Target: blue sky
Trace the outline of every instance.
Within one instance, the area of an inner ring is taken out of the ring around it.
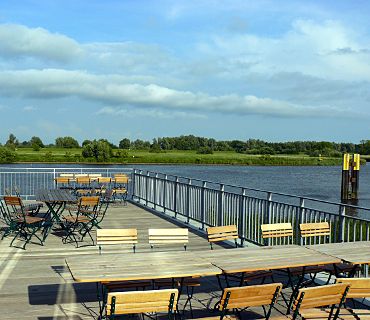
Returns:
[[[122,138],[151,140],[156,137],[191,134],[225,140],[254,138],[269,141],[315,140],[353,142],[369,139],[370,105],[370,1],[232,0],[186,0],[182,1],[158,0],[85,0],[2,0],[0,4],[0,142],[4,143],[11,132],[21,141],[38,136],[46,143],[53,143],[59,136],[73,136],[81,142],[85,139],[105,138],[117,144]]]

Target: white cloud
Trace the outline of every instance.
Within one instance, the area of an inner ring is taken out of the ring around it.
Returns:
[[[154,109],[153,108],[145,109],[123,108],[104,107],[95,113],[98,115],[119,116],[119,117],[130,118],[144,117],[162,119],[177,119],[181,118],[186,119],[207,119],[207,116],[202,114],[197,113],[193,113],[178,111],[174,111]]]
[[[83,52],[79,44],[74,40],[64,35],[49,32],[49,31],[42,28],[29,28],[23,25],[9,24],[0,24],[0,56],[12,59],[22,57],[29,57],[44,60],[48,60],[60,62],[67,62],[79,57]]]
[[[370,80],[370,65],[369,61],[370,51],[369,38],[365,36],[361,37],[360,35],[336,21],[327,21],[320,23],[309,20],[296,20],[289,31],[282,35],[272,38],[249,34],[229,36],[215,36],[212,43],[199,44],[198,48],[205,54],[212,56],[216,55],[226,59],[225,65],[231,65],[242,62],[249,66],[251,71],[266,74],[273,74],[279,72],[299,72],[324,79],[359,80]],[[346,51],[360,52],[356,55],[343,54],[333,55],[332,52],[340,52],[344,47]],[[233,68],[239,73],[238,68]]]
[[[105,104],[124,106],[130,105],[136,108],[141,108],[193,112],[212,112],[243,115],[255,114],[277,116],[313,117],[332,116],[332,112],[336,111],[340,116],[340,109],[329,107],[311,107],[268,98],[262,98],[252,95],[241,96],[236,94],[222,95],[210,95],[206,93],[176,90],[153,84],[148,85],[134,84],[127,84],[124,76],[110,75],[99,76],[80,71],[71,71],[52,69],[39,70],[9,71],[0,72],[0,91],[3,95],[12,96],[21,96],[25,98],[41,98],[78,97],[85,100],[99,102]]]

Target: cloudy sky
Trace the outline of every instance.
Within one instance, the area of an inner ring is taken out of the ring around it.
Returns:
[[[0,0],[0,142],[4,143],[11,132],[21,141],[38,136],[46,143],[53,143],[58,136],[73,136],[81,142],[85,139],[105,138],[117,144],[122,138],[151,140],[156,137],[191,134],[223,140],[256,138],[271,141],[314,140],[356,142],[370,137],[370,0],[321,0],[122,0]]]

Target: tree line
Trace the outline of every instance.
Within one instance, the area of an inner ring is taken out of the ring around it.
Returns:
[[[123,138],[117,145],[105,139],[93,140],[85,140],[80,144],[75,138],[68,136],[56,138],[54,144],[45,145],[40,137],[33,136],[30,140],[21,142],[11,133],[1,149],[0,155],[0,159],[6,157],[13,157],[12,153],[15,149],[20,148],[30,147],[37,151],[43,148],[61,148],[65,149],[82,148],[82,156],[85,158],[93,158],[99,161],[107,161],[115,154],[122,156],[122,152],[127,152],[127,150],[146,150],[152,152],[164,152],[174,150],[191,150],[206,154],[210,154],[216,151],[230,151],[247,154],[273,155],[284,154],[292,155],[295,154],[306,154],[312,156],[318,156],[339,157],[344,153],[358,153],[368,155],[370,154],[370,140],[362,140],[359,144],[349,143],[340,143],[324,141],[302,141],[280,142],[269,142],[257,139],[249,139],[245,141],[239,140],[230,140],[218,141],[212,138],[199,137],[192,135],[182,135],[178,137],[162,137],[156,138],[151,141],[147,141],[139,139],[131,140],[128,138]]]

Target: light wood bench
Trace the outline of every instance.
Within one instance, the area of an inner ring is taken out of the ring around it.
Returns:
[[[236,248],[237,246],[238,233],[237,226],[235,225],[225,225],[227,226],[223,226],[209,227],[207,229],[207,235],[208,241],[210,244],[212,250],[213,248],[213,243],[215,243],[228,240],[233,240],[235,243]]]
[[[268,310],[264,310],[266,319],[269,319],[272,309],[283,286],[281,283],[274,283],[270,284],[258,285],[251,286],[228,288],[224,288],[220,302],[219,309],[222,315],[202,318],[196,320],[207,320],[230,319],[227,314],[231,310],[241,310],[245,309],[249,307],[269,306]]]
[[[308,239],[319,237],[326,237],[330,236],[331,232],[329,223],[325,221],[326,222],[308,223],[303,223],[299,225],[301,237],[305,240],[304,243]]]
[[[275,224],[262,224],[261,226],[262,238],[266,240],[267,239],[269,240],[268,245],[271,239],[287,239],[287,240],[290,245],[293,234],[293,231],[291,223],[277,223]]]
[[[346,284],[350,286],[348,293],[346,297],[348,299],[361,299],[370,298],[370,278],[337,278],[335,283],[341,283]],[[370,309],[365,309],[351,308],[346,307],[346,308],[341,310],[340,315],[340,319],[370,319]]]
[[[106,309],[106,313],[107,319],[113,319],[117,315],[151,313],[157,313],[161,312],[167,313],[167,319],[174,319],[174,315],[177,310],[178,289],[163,289],[161,290],[135,291],[133,292],[114,292],[108,293]]]
[[[133,251],[136,252],[136,245],[138,242],[137,228],[132,228],[130,229],[97,229],[96,239],[96,243],[99,247],[99,251],[101,254],[101,245],[117,245],[128,244],[133,246]]]
[[[339,313],[340,309],[344,302],[349,288],[348,284],[333,284],[331,285],[327,285],[315,287],[300,289],[298,295],[293,304],[293,314],[292,319],[297,319],[298,315],[304,319],[329,319],[329,315],[332,314],[334,320],[336,314]],[[331,306],[330,310],[323,308],[327,306]]]
[[[184,245],[184,250],[186,250],[188,242],[189,242],[188,233],[188,229],[186,228],[168,228],[164,229],[148,229],[148,233],[149,243],[152,249],[154,245],[171,244],[176,244],[180,243]]]

